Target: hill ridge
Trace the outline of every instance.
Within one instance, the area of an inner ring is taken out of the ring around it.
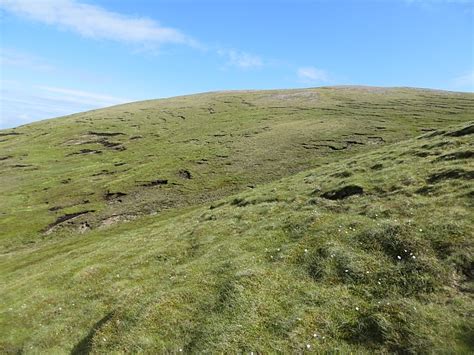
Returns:
[[[351,352],[370,353],[471,352],[472,340],[474,229],[472,225],[474,104],[473,95],[405,91],[361,92],[357,90],[319,89],[296,95],[256,93],[173,99],[164,103],[142,103],[43,122],[23,128],[13,135],[0,136],[0,314],[0,352],[94,353],[113,352],[173,353],[178,352]]]

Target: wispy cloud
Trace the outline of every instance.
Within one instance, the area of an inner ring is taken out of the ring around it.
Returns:
[[[466,72],[463,74],[457,77],[453,80],[453,85],[454,85],[456,89],[467,89],[470,91],[474,91],[474,68],[473,70]]]
[[[89,92],[66,88],[43,86],[34,86],[28,85],[15,81],[0,81],[0,128],[4,128],[11,127],[41,119],[55,117],[114,105],[132,101],[129,99],[116,97],[100,93]]]
[[[64,88],[53,87],[45,86],[35,86],[40,90],[49,95],[54,97],[55,96],[60,97],[62,101],[80,104],[95,106],[109,106],[124,103],[130,101],[130,100],[122,98],[118,98],[113,96],[95,93]]]
[[[297,76],[300,81],[304,83],[326,83],[330,82],[330,78],[328,73],[324,70],[320,69],[310,66],[306,67],[302,67],[298,68],[297,72]]]
[[[263,67],[264,63],[261,57],[253,54],[242,51],[235,50],[233,49],[229,50],[221,49],[216,52],[227,60],[226,65],[231,66],[237,67],[243,69],[249,69]]]
[[[34,70],[43,71],[51,71],[56,68],[43,59],[34,55],[10,49],[4,48],[0,48],[0,67],[13,66],[25,68]]]
[[[101,7],[83,3],[73,0],[0,0],[0,7],[5,10],[30,19],[75,32],[85,37],[147,45],[158,45],[168,43],[198,46],[197,42],[176,29],[162,26],[158,22],[146,18],[127,16],[101,8]]]

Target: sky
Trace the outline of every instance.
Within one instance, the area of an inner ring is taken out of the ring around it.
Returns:
[[[221,90],[294,88],[342,85],[404,86],[474,92],[474,0],[272,0],[0,0],[0,129],[14,127],[31,122],[126,102]]]

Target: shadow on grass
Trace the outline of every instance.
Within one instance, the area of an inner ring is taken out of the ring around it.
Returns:
[[[77,355],[88,354],[92,351],[93,339],[95,335],[101,328],[105,324],[113,317],[115,311],[111,311],[96,323],[94,325],[90,330],[88,334],[78,343],[74,347],[71,352],[71,355]]]

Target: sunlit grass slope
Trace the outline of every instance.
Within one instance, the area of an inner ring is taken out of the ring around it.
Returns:
[[[330,88],[305,91],[223,93],[132,104],[0,132],[22,134],[5,136],[1,153],[12,158],[3,160],[1,218],[4,251],[0,258],[0,352],[63,353],[145,352],[150,353],[245,352],[311,352],[470,353],[474,348],[473,253],[474,144],[473,95],[402,89]],[[270,115],[269,129],[250,138],[238,134],[256,123],[250,118],[232,126],[242,116],[229,114],[218,129],[229,135],[210,138],[214,121],[204,113],[187,137],[213,142],[197,147],[177,144],[190,114],[172,129],[164,142],[152,139],[155,127],[139,132],[149,144],[138,145],[120,135],[91,137],[91,132],[132,134],[133,121],[103,126],[98,118],[82,129],[79,120],[108,112],[120,112],[145,105],[159,105],[190,100],[196,104],[220,97],[245,97],[245,102],[262,100],[268,95],[283,95],[276,99],[283,107],[285,99],[298,93],[295,108],[310,104],[302,93],[318,93],[313,105],[339,107],[342,112],[326,115],[314,108],[293,114]],[[66,141],[83,137],[123,143],[127,150],[111,150],[102,143],[70,145]],[[127,167],[131,170],[90,178],[90,172]],[[370,118],[378,99],[388,108],[375,114],[385,118]],[[14,168],[11,160],[33,165],[39,169]],[[67,155],[82,149],[98,149],[103,153]],[[153,154],[148,162],[140,158],[147,149]],[[65,204],[88,198],[80,207]],[[370,137],[382,137],[380,144],[370,144]],[[80,212],[84,213],[58,222],[58,218]],[[216,155],[227,155],[227,165]],[[372,120],[384,120],[382,129]],[[190,163],[205,158],[207,164]],[[399,101],[398,110],[389,111]]]
[[[134,103],[36,123],[0,132],[0,251],[14,250],[63,234],[84,232],[172,208],[190,206],[213,200],[320,165],[335,161],[358,152],[412,137],[423,132],[468,120],[474,115],[473,95],[414,89],[393,89],[362,87],[339,87],[299,90],[221,92]]]

